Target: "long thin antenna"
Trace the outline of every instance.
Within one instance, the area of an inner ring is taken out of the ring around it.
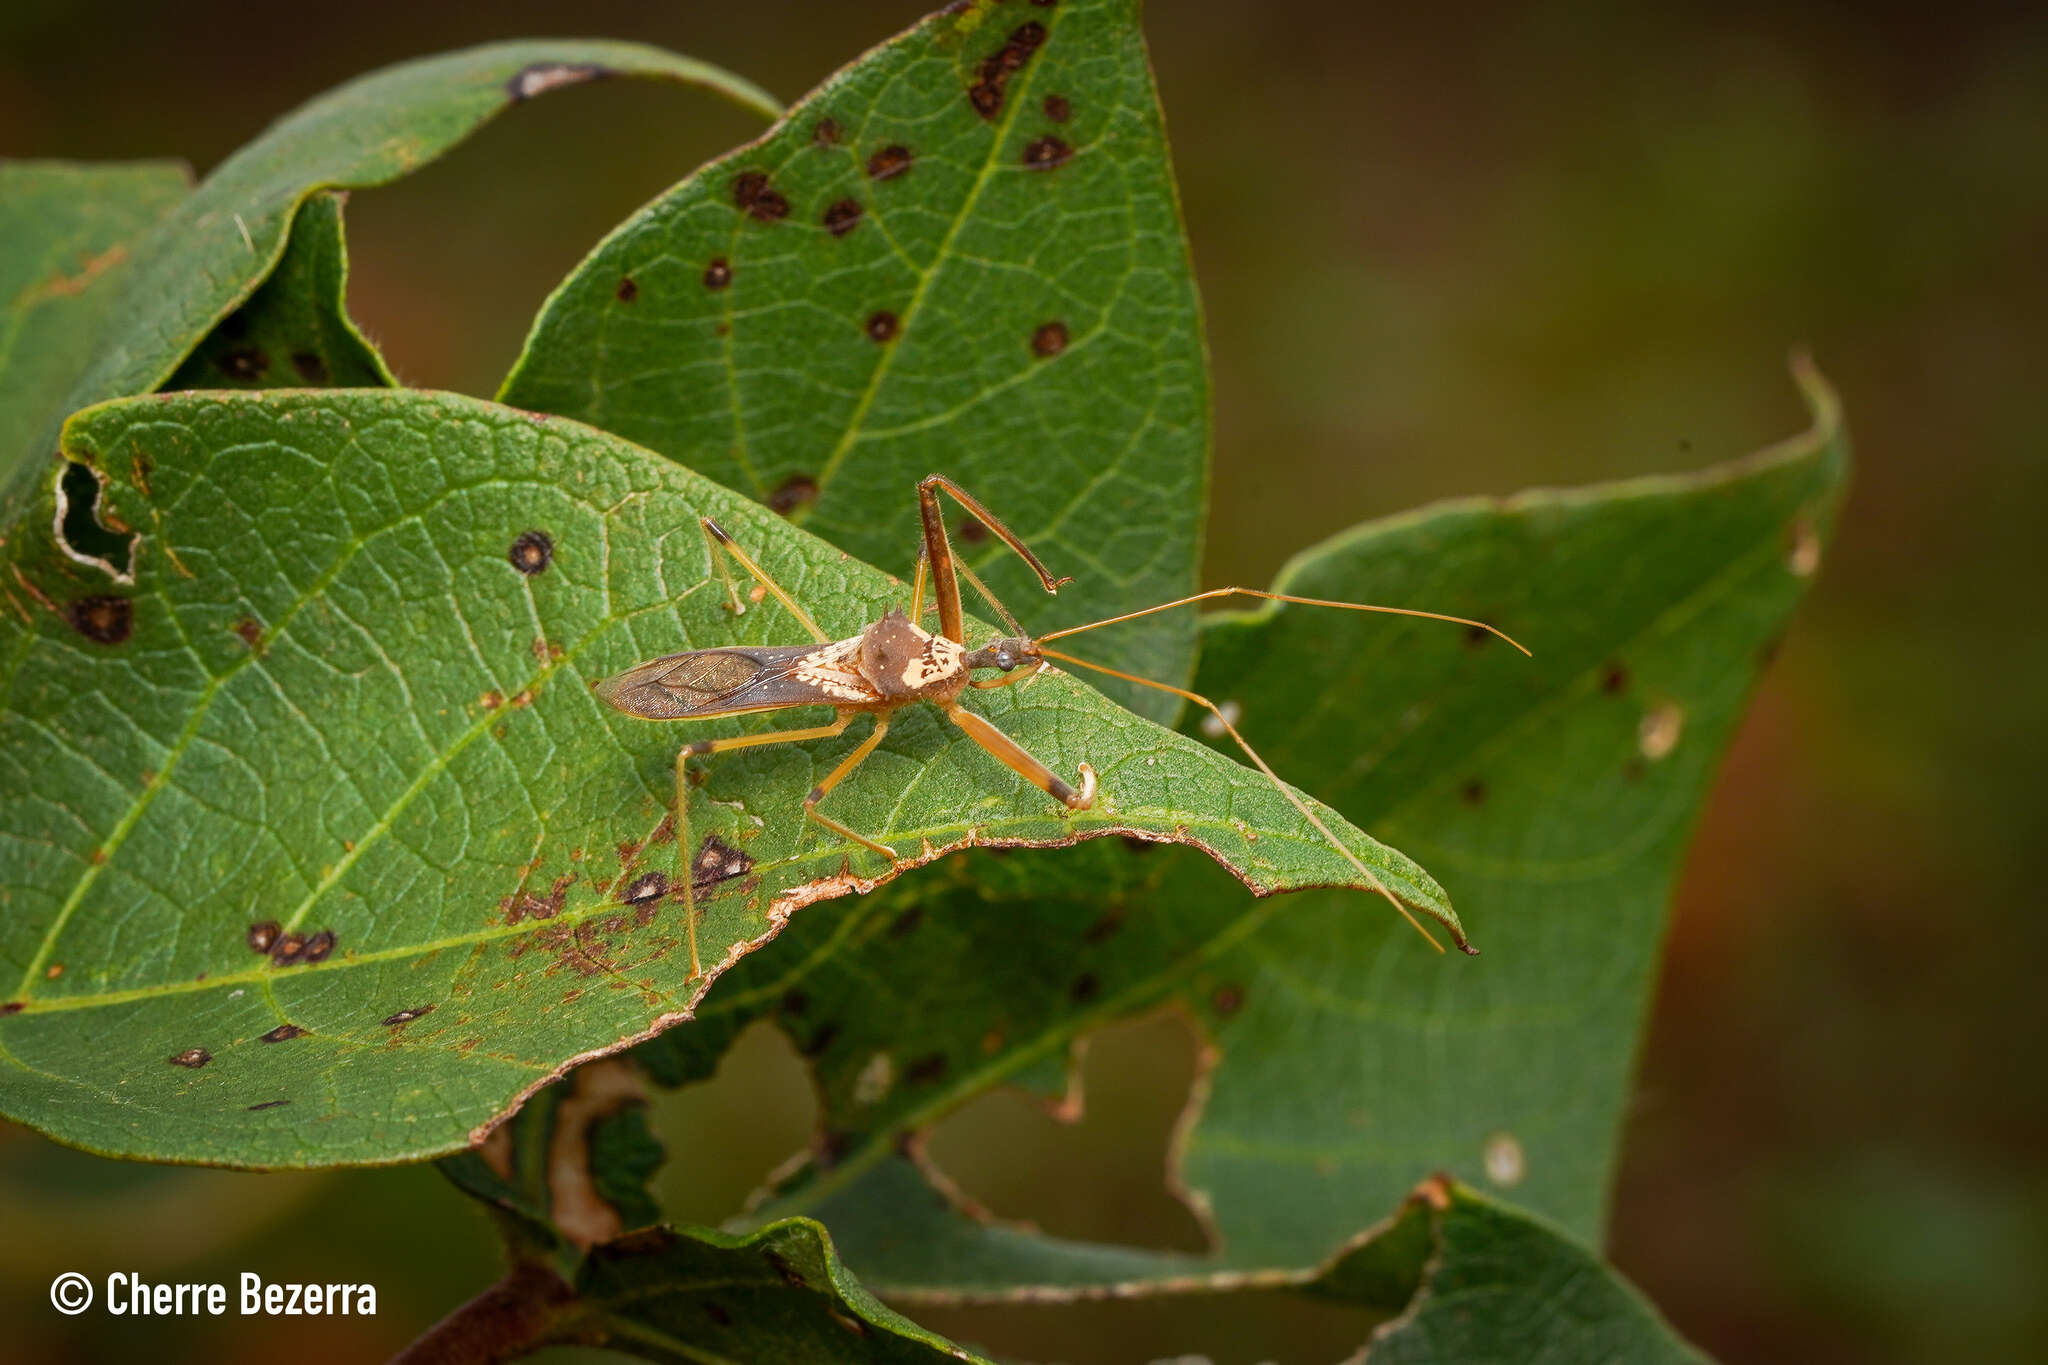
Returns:
[[[1441,953],[1444,949],[1403,902],[1370,870],[1284,782],[1248,743],[1221,708],[1207,698],[1187,690],[1048,649],[1040,649],[1044,656],[1178,696],[1207,710],[1283,796],[1291,803],[1366,880],[1372,889],[1385,898],[1430,945]],[[1478,954],[1461,936],[1457,940],[1460,950],[1470,955]]]
[[[1135,619],[1180,606],[1232,595],[1239,595],[1265,600],[1438,620],[1483,630],[1504,641],[1527,656],[1533,657],[1528,649],[1499,629],[1483,621],[1421,610],[1302,597],[1238,587],[1224,587],[1206,591],[1129,613],[1055,631],[1039,637],[1041,643],[1105,626]]]

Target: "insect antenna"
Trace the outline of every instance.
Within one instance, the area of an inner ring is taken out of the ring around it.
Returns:
[[[1504,641],[1525,655],[1533,657],[1528,649],[1503,631],[1483,621],[1422,610],[1303,597],[1238,587],[1224,587],[1206,591],[1136,611],[1051,632],[1037,638],[1041,643],[1153,614],[1180,606],[1233,595],[1250,597],[1264,600],[1438,620],[1482,630]]]
[[[1206,709],[1274,786],[1366,880],[1372,889],[1386,899],[1431,946],[1441,953],[1443,948],[1408,907],[1329,829],[1310,807],[1286,785],[1260,755],[1252,748],[1221,708],[1207,698],[1197,693],[1049,649],[1040,649],[1043,656],[1175,695]],[[1461,951],[1476,956],[1479,952],[1460,935],[1456,940]]]

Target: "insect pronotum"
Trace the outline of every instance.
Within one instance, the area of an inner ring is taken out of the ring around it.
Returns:
[[[1055,577],[1021,539],[981,503],[948,478],[934,474],[918,484],[922,535],[909,611],[894,609],[853,636],[834,641],[793,598],[708,516],[699,521],[734,614],[745,612],[727,561],[735,561],[771,595],[811,634],[815,643],[795,646],[729,646],[687,651],[647,661],[594,685],[597,695],[627,715],[656,720],[706,719],[811,706],[833,706],[837,717],[826,725],[688,742],[677,751],[674,817],[693,978],[703,975],[696,942],[695,872],[689,835],[687,761],[691,756],[838,736],[864,711],[877,717],[872,732],[810,790],[803,802],[806,817],[897,863],[896,851],[819,811],[819,803],[882,743],[894,711],[914,702],[929,702],[997,759],[1071,809],[1086,810],[1095,802],[1098,780],[1091,765],[1080,763],[1075,787],[962,702],[968,690],[1007,686],[1031,678],[1056,660],[1169,693],[1203,708],[1282,794],[1362,877],[1441,952],[1435,940],[1408,909],[1255,752],[1221,708],[1202,695],[1046,648],[1052,640],[1198,602],[1232,596],[1441,620],[1483,630],[1528,653],[1518,642],[1485,622],[1428,611],[1300,597],[1240,587],[1219,588],[1032,638],[968,567],[954,559],[937,496],[942,490],[1026,562],[1050,594],[1072,579]],[[1011,631],[980,648],[967,647],[958,581],[964,575]],[[922,628],[927,575],[933,587],[940,627],[936,636]],[[984,669],[999,676],[975,678]]]

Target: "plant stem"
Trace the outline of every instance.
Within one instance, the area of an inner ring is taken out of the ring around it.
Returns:
[[[574,1291],[544,1264],[523,1261],[515,1264],[502,1279],[446,1316],[394,1357],[390,1365],[496,1365],[519,1358],[556,1338],[564,1322],[574,1316],[579,1304]]]

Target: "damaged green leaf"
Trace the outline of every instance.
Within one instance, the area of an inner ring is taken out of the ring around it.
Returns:
[[[500,396],[507,403],[577,418],[623,435],[771,506],[863,561],[906,571],[913,546],[899,533],[902,490],[934,471],[968,486],[1074,583],[1053,603],[997,540],[963,519],[961,553],[1031,630],[1110,615],[1193,592],[1206,507],[1209,430],[1207,381],[1199,310],[1161,118],[1133,0],[1064,0],[1063,4],[942,11],[869,52],[804,97],[765,137],[705,166],[617,228],[551,296]],[[1186,681],[1195,651],[1192,612],[1136,620],[1100,642],[1103,662],[1172,684]],[[1177,699],[1097,677],[1100,688],[1144,716],[1170,722]]]
[[[863,1278],[893,1294],[999,1299],[1229,1287],[1251,1277],[1305,1274],[1433,1170],[1492,1185],[1591,1242],[1603,1224],[1624,1104],[1672,886],[1697,812],[1755,679],[1822,559],[1848,464],[1835,396],[1803,365],[1812,431],[1704,474],[1443,505],[1363,527],[1300,555],[1275,586],[1311,597],[1426,604],[1496,621],[1536,649],[1532,660],[1438,624],[1285,606],[1211,620],[1197,686],[1242,708],[1245,733],[1274,764],[1447,873],[1486,956],[1445,971],[1389,917],[1362,913],[1356,899],[1312,893],[1278,902],[1242,900],[1195,858],[1109,846],[1001,881],[984,873],[906,901],[886,895],[814,911],[774,953],[742,965],[704,1007],[698,1024],[641,1050],[665,1080],[709,1075],[725,1042],[750,1020],[772,1016],[811,1063],[822,1104],[817,1154],[767,1190],[751,1217],[821,1217]],[[1166,1176],[1212,1236],[1206,1255],[1061,1240],[959,1205],[921,1150],[921,1134],[972,1097],[1001,1085],[1061,1098],[1071,1051],[1104,1023],[1163,1006],[1185,1011],[1211,1044]],[[862,1084],[880,1056],[905,1061],[925,1056],[924,1083]]]
[[[696,520],[712,514],[836,634],[849,635],[907,597],[907,588],[719,486],[604,432],[454,396],[357,390],[162,395],[99,406],[68,424],[65,453],[102,475],[105,518],[136,531],[131,585],[116,585],[54,544],[51,486],[6,533],[0,719],[0,875],[11,909],[0,925],[6,1113],[71,1142],[114,1154],[271,1166],[383,1161],[454,1151],[567,1066],[683,1020],[708,982],[689,980],[671,805],[673,754],[688,738],[790,726],[803,713],[666,728],[617,714],[591,695],[590,683],[664,650],[803,638],[779,610],[730,617]],[[1363,882],[1263,776],[1054,672],[972,703],[1059,772],[1089,761],[1102,775],[1097,807],[1070,813],[923,706],[900,713],[884,747],[830,798],[834,817],[903,851],[897,865],[802,820],[802,799],[853,739],[721,755],[695,793],[693,867],[704,956],[713,976],[775,936],[795,912],[970,846],[1051,846],[1114,834],[1200,846],[1258,893]],[[1457,929],[1448,901],[1426,872],[1323,812],[1351,849],[1402,899]],[[176,934],[131,935],[135,922],[178,926]],[[905,488],[900,526],[914,536],[914,500]]]

